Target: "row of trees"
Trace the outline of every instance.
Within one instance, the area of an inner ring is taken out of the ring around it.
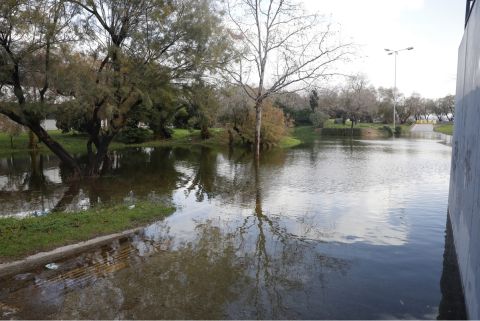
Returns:
[[[364,76],[354,76],[349,79],[345,85],[323,90],[312,90],[308,96],[302,96],[298,94],[286,94],[276,97],[275,105],[280,107],[288,114],[292,116],[297,124],[312,124],[321,128],[325,120],[331,118],[341,120],[344,124],[347,119],[352,120],[352,125],[358,122],[376,122],[391,123],[393,119],[393,104],[395,98],[396,102],[397,121],[402,124],[411,121],[431,119],[435,117],[439,120],[453,120],[455,110],[455,97],[450,95],[437,99],[424,98],[415,93],[407,97],[399,92],[394,93],[393,88],[375,88],[369,84]]]

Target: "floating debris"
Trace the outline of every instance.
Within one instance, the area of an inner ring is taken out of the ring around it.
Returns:
[[[60,266],[54,263],[48,263],[50,264],[46,264],[45,267],[46,268],[50,270],[57,270],[59,267]]]

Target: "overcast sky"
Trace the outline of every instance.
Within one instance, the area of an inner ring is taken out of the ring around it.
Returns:
[[[394,58],[386,54],[383,48],[398,49],[413,46],[415,50],[402,52],[398,55],[397,84],[398,89],[408,95],[413,92],[417,92],[426,97],[435,98],[455,93],[455,83],[457,63],[457,52],[463,33],[465,0],[303,0],[308,11],[315,11],[329,17],[334,22],[340,25],[343,38],[350,40],[359,45],[357,58],[348,65],[348,72],[353,73],[364,73],[374,86],[393,87],[394,73]]]

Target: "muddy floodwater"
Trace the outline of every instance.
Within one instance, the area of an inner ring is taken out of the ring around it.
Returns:
[[[49,215],[52,210],[74,211],[96,206],[150,199],[176,205],[177,211],[166,219],[152,224],[139,233],[85,253],[56,262],[55,270],[42,267],[0,279],[0,317],[6,319],[117,319],[366,319],[463,317],[457,275],[452,258],[451,238],[446,233],[451,148],[435,139],[404,139],[376,140],[323,139],[288,150],[274,150],[264,153],[258,167],[252,161],[252,154],[241,150],[216,150],[203,147],[188,148],[156,148],[132,149],[115,152],[112,171],[100,180],[65,183],[66,172],[52,155],[16,155],[0,159],[0,188],[1,216]]]

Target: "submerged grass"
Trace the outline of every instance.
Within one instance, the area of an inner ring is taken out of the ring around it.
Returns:
[[[102,207],[94,208],[84,211],[70,213],[66,212],[52,213],[48,215],[39,217],[28,217],[23,219],[11,218],[0,218],[0,260],[14,259],[38,252],[50,250],[57,247],[87,240],[98,236],[105,235],[137,227],[163,218],[173,213],[175,208],[149,202],[143,202],[130,209],[125,205],[118,205],[111,207]]]

